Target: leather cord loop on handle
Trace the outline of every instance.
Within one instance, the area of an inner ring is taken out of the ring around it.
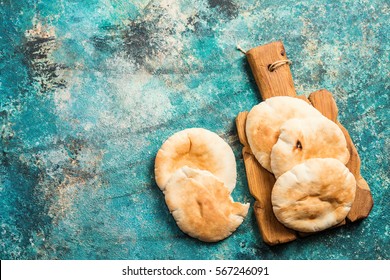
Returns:
[[[280,60],[276,61],[269,65],[268,66],[268,70],[271,72],[275,71],[277,68],[285,64],[291,65],[292,63],[292,61],[287,59],[285,60]]]

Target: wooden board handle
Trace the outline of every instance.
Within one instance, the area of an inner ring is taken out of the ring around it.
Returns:
[[[273,71],[268,70],[268,66],[278,61],[286,60],[288,59],[282,41],[278,41],[253,48],[246,52],[246,55],[256,82],[263,100],[275,96],[289,96],[296,97],[296,92],[294,86],[289,64],[284,64]]]

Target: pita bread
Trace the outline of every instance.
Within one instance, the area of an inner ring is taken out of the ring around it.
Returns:
[[[338,160],[330,158],[324,159],[310,159],[286,172],[278,178],[273,188],[271,197],[274,213],[277,219],[288,228],[303,232],[315,232],[323,230],[338,224],[347,216],[355,197],[356,182],[354,177],[345,166]]]
[[[246,124],[246,133],[249,145],[255,157],[264,168],[271,172],[270,156],[273,145],[277,142],[279,135],[281,125],[286,121],[293,118],[315,117],[322,116],[320,112],[310,105],[301,99],[285,96],[278,96],[269,98],[252,108],[247,117]]]
[[[301,163],[310,158],[334,158],[340,160],[344,165],[348,162],[350,155],[347,147],[347,143],[343,133],[337,124],[325,117],[318,117],[316,118],[290,119],[283,124],[280,129],[280,134],[278,140],[272,149],[271,156],[271,168],[276,178],[296,165]]]
[[[249,204],[243,204],[233,201],[228,190],[224,185],[222,181],[209,172],[190,168],[185,166],[174,173],[166,185],[164,192],[166,203],[177,224],[182,231],[193,237],[206,242],[215,242],[223,239],[232,234],[242,222],[248,211]]]
[[[209,171],[220,179],[231,192],[234,188],[236,184],[236,164],[235,157],[231,148],[224,140],[215,133],[202,128],[190,128],[178,132],[167,139],[158,152],[155,161],[155,177],[157,184],[161,190],[164,190],[165,186],[172,174],[183,166],[187,166],[198,169]]]

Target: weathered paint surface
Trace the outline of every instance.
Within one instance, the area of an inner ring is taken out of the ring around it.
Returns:
[[[386,259],[390,258],[389,204],[389,157],[390,151],[389,94],[389,2],[376,0],[340,1],[217,0],[143,1],[139,0],[93,1],[3,0],[0,4],[0,114],[1,119],[0,166],[0,259]],[[372,189],[375,205],[369,217],[360,222],[272,248],[261,241],[252,209],[241,226],[229,239],[213,244],[202,243],[187,236],[178,229],[165,204],[163,195],[154,182],[153,174],[154,156],[164,140],[176,131],[189,127],[203,127],[216,132],[232,146],[238,163],[238,183],[233,193],[234,200],[254,203],[248,191],[242,157],[234,123],[235,116],[241,111],[248,110],[260,101],[258,93],[244,56],[235,49],[237,43],[246,49],[278,39],[283,40],[289,56],[293,61],[292,70],[298,94],[307,94],[323,87],[334,93],[343,125],[349,130],[362,159],[362,173]]]

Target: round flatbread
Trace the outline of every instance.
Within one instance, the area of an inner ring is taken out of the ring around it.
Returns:
[[[155,177],[157,184],[161,190],[164,190],[166,184],[172,175],[174,173],[183,166],[187,166],[198,169],[209,171],[223,182],[230,192],[233,190],[236,184],[236,163],[234,154],[230,146],[220,137],[215,133],[202,128],[191,128],[180,131],[169,137],[161,147],[156,156],[155,163]]]
[[[350,155],[347,147],[347,143],[343,133],[337,124],[325,117],[317,117],[313,118],[291,119],[283,124],[280,129],[280,134],[278,140],[272,149],[271,156],[271,168],[276,178],[292,168],[296,165],[301,163],[310,158],[334,158],[340,160],[344,165],[348,162]]]
[[[166,203],[176,222],[180,229],[187,234],[193,237],[206,242],[215,242],[224,239],[233,233],[242,222],[248,211],[249,204],[243,204],[233,201],[229,191],[219,179],[208,171],[203,171],[194,169],[187,167],[183,167],[174,173],[166,185],[164,193]]]
[[[346,217],[349,212],[355,197],[356,182],[354,177],[345,166],[338,160],[330,158],[324,159],[310,159],[286,172],[278,178],[273,188],[271,198],[274,213],[277,219],[288,228],[303,232],[315,232],[323,230],[338,224]]]
[[[269,98],[252,108],[247,117],[246,124],[246,133],[248,142],[253,153],[256,158],[263,167],[272,173],[270,162],[270,156],[273,145],[277,142],[280,131],[280,126],[286,121],[292,118],[296,118],[315,117],[322,116],[320,112],[303,100],[297,98],[285,96],[278,96]]]

